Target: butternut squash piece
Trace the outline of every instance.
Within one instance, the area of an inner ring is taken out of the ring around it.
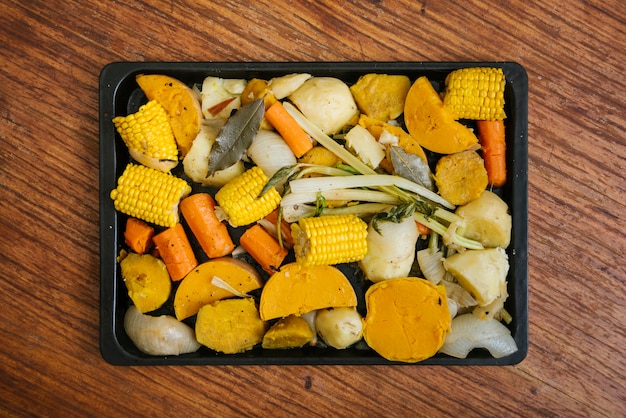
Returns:
[[[267,281],[261,294],[260,305],[261,318],[267,320],[286,317],[290,315],[300,315],[315,310],[332,307],[353,307],[357,305],[356,294],[350,282],[340,270],[333,266],[321,265],[309,267],[304,267],[294,262],[285,265]]]
[[[199,309],[203,306],[222,299],[231,298],[235,296],[227,290],[212,284],[212,279],[216,276],[223,280],[239,292],[245,293],[258,289],[263,286],[262,278],[256,269],[244,261],[228,257],[221,257],[201,264],[187,275],[181,282],[176,292],[174,300],[174,309],[177,320],[182,320],[197,314]]]
[[[366,293],[366,304],[367,312],[363,334],[366,343],[379,354],[388,360],[412,363],[421,361],[435,355],[443,343],[446,335],[450,331],[451,319],[444,285],[437,286],[424,279],[414,278],[399,278],[379,282],[371,286]]]
[[[405,124],[410,135],[423,147],[433,152],[443,154],[450,154],[463,151],[478,143],[478,139],[472,130],[455,120],[454,115],[450,109],[444,106],[442,100],[428,79],[424,76],[417,79],[413,84],[406,97],[404,112]]]
[[[151,312],[161,307],[168,300],[171,290],[171,281],[165,263],[159,259],[149,254],[140,255],[135,253],[121,254],[123,258],[120,263],[122,277],[128,291],[128,294],[133,303],[141,313]]]
[[[308,323],[304,318],[293,315],[278,320],[265,334],[262,341],[262,347],[266,349],[286,349],[300,347],[312,341],[314,335],[313,331]]]
[[[198,342],[213,350],[227,354],[233,354],[249,350],[262,341],[263,336],[267,330],[267,323],[260,318],[257,306],[252,298],[239,298],[233,299],[220,300],[204,306],[199,310],[195,326],[196,338]]]

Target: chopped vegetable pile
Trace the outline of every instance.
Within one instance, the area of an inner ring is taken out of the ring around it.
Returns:
[[[374,352],[391,361],[414,363],[437,355],[464,358],[474,349],[486,349],[494,357],[502,357],[518,350],[507,326],[512,316],[503,308],[507,297],[508,255],[512,225],[509,207],[496,190],[506,184],[506,165],[504,89],[506,82],[502,69],[476,67],[451,71],[440,93],[425,76],[411,81],[407,76],[369,73],[351,84],[337,78],[298,73],[267,79],[226,79],[209,76],[193,87],[167,75],[138,75],[136,81],[148,100],[135,113],[112,118],[121,142],[128,148],[130,159],[110,196],[125,222],[124,242],[118,260],[130,301],[124,329],[139,351],[149,355],[179,355],[198,352],[231,354],[254,350],[290,350],[309,345],[333,351],[353,347]]]

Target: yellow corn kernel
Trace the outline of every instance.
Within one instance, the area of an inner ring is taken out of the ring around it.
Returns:
[[[215,198],[218,204],[223,210],[227,216],[230,224],[235,227],[247,225],[262,219],[276,209],[280,203],[281,197],[274,187],[259,197],[259,195],[269,180],[259,166],[255,166],[231,180],[216,193]]]
[[[110,196],[114,203],[115,209],[130,216],[164,227],[171,227],[179,223],[178,205],[181,199],[190,194],[191,188],[188,183],[181,179],[166,173],[141,165],[129,163],[119,178],[117,184],[117,188],[111,191]]]
[[[367,224],[357,216],[351,215],[328,215],[316,217],[304,218],[291,225],[291,231],[294,242],[294,248],[296,261],[303,266],[326,265],[331,265],[362,260],[367,252]]]
[[[474,67],[476,68],[464,68],[453,71],[447,76],[445,82],[446,86],[443,104],[452,111],[456,119],[491,120],[502,120],[506,118],[504,107],[504,93],[506,81],[502,68]]]
[[[178,159],[178,151],[177,146],[168,116],[165,110],[155,99],[140,107],[137,112],[124,117],[120,116],[113,118],[112,120],[119,134],[133,157],[141,160],[141,156],[149,159],[153,159],[156,163],[161,162],[168,162],[177,163]],[[135,156],[140,153],[140,158]],[[146,165],[150,165],[140,161]],[[169,171],[169,169],[161,171]]]

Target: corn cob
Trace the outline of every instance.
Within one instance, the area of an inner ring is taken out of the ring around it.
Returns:
[[[216,193],[215,198],[218,204],[227,215],[229,223],[234,227],[247,225],[257,221],[265,217],[278,207],[281,199],[280,195],[274,187],[259,197],[260,194],[269,179],[258,166],[255,166],[231,180]]]
[[[445,82],[446,88],[443,100],[444,106],[450,109],[457,119],[490,120],[501,120],[506,118],[504,107],[504,101],[505,77],[501,68],[474,67],[456,70],[447,75]]]
[[[303,266],[324,265],[331,265],[362,260],[367,252],[367,224],[357,216],[351,215],[328,215],[316,217],[302,218],[297,222],[291,225],[296,261]]]
[[[170,227],[176,225],[179,221],[178,205],[181,199],[190,194],[191,188],[184,180],[151,168],[140,165],[129,163],[118,180],[117,188],[111,191],[110,196],[114,203],[115,209],[130,216],[161,226]]]
[[[177,146],[168,116],[165,110],[155,99],[140,107],[137,112],[124,117],[120,116],[111,119],[133,158],[144,165],[167,172],[178,164],[178,151]]]

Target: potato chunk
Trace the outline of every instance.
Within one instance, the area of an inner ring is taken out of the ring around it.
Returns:
[[[469,292],[476,300],[480,306],[485,306],[491,303],[499,297],[502,297],[502,290],[509,268],[508,257],[505,251],[501,248],[494,248],[482,250],[468,250],[464,252],[455,254],[444,259],[444,267],[458,280],[459,284]]]
[[[350,89],[360,110],[368,116],[383,121],[395,119],[403,113],[404,109],[405,99],[411,86],[411,82],[407,76],[401,75],[373,74],[367,74],[359,78],[356,84],[352,85]]]
[[[456,209],[456,214],[462,217],[466,223],[463,233],[465,237],[480,242],[483,246],[488,248],[497,247],[508,248],[511,238],[512,220],[511,216],[508,212],[508,205],[497,195],[489,190],[485,190],[480,197]]]

